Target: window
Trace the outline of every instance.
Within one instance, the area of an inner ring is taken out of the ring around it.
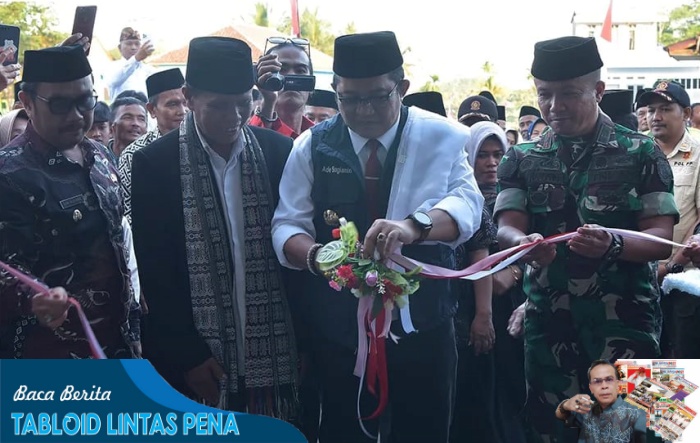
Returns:
[[[595,25],[588,25],[588,36],[590,37],[594,37],[595,35]]]
[[[629,50],[635,50],[636,30],[636,25],[630,23],[629,28]]]

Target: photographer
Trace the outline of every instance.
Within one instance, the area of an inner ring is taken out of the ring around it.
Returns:
[[[265,51],[265,55],[261,57],[257,65],[257,72],[258,76],[257,85],[263,97],[262,105],[257,109],[249,124],[254,126],[267,128],[294,139],[305,130],[311,127],[314,123],[304,116],[304,109],[310,93],[314,89],[315,81],[309,51],[309,44],[308,40],[297,38],[290,39],[283,37],[269,37],[266,43],[275,45]],[[306,84],[295,87],[304,90],[290,90],[289,75],[301,80]]]
[[[646,443],[646,416],[643,410],[627,403],[618,394],[619,375],[614,365],[605,360],[595,360],[588,369],[589,389],[595,398],[595,402],[586,394],[578,394],[560,403],[556,410],[556,416],[559,420],[566,421],[568,426],[580,428],[579,443],[602,443],[613,442]]]

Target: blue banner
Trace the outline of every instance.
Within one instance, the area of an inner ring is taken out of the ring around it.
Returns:
[[[0,443],[37,441],[46,442],[128,442],[132,443],[157,441],[190,442],[210,441],[302,443],[306,441],[300,432],[290,424],[273,418],[220,410],[202,405],[183,396],[164,381],[147,360],[0,360]]]

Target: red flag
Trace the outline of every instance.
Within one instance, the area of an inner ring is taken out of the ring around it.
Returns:
[[[299,16],[298,5],[298,0],[291,0],[291,23],[292,33],[294,37],[300,37],[301,35]]]
[[[601,38],[607,40],[608,42],[612,42],[612,0],[610,1],[606,16],[602,26],[601,34]]]

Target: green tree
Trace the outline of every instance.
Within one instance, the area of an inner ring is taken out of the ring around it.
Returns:
[[[69,36],[56,31],[57,19],[51,7],[30,2],[9,2],[0,7],[0,23],[20,26],[19,62],[23,64],[24,56],[24,51],[40,49],[57,45]],[[4,113],[14,100],[13,89],[12,85],[0,93],[0,108]]]
[[[440,92],[440,89],[438,84],[439,80],[439,76],[437,75],[430,75],[430,79],[420,88],[420,92]]]
[[[269,9],[266,3],[259,2],[255,4],[255,12],[253,15],[253,20],[256,25],[264,27],[270,27],[269,18]]]
[[[670,11],[667,22],[660,24],[659,29],[659,42],[664,46],[687,39],[700,36],[700,0],[694,0],[686,4],[682,5]]]
[[[472,78],[460,78],[441,83],[440,89],[443,96],[443,100],[448,116],[456,119],[460,104],[469,96],[478,93],[482,81],[480,79]]]
[[[482,67],[482,70],[486,76],[482,83],[482,87],[487,90],[491,92],[497,100],[502,99],[505,94],[504,88],[497,84],[495,78],[495,71],[493,65],[490,61],[486,61]]]
[[[306,7],[300,17],[300,25],[301,37],[308,39],[312,47],[329,55],[333,55],[334,47],[335,34],[331,32],[331,26],[330,22],[321,19],[318,15],[318,7],[311,11]],[[276,28],[281,32],[287,34],[291,34],[291,20],[289,16],[285,16],[280,25]]]
[[[345,28],[343,32],[344,35],[353,34],[357,33],[357,29],[355,24],[353,20],[352,22],[348,23]]]

